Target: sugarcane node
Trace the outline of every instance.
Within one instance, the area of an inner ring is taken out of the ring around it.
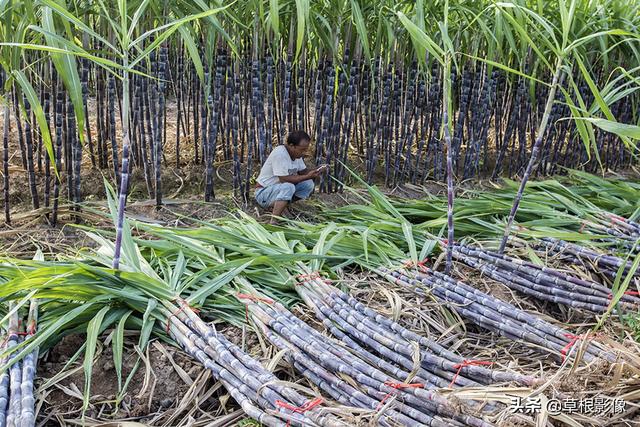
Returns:
[[[179,307],[167,318],[166,329],[167,334],[170,328],[171,319],[175,317],[178,318],[178,314],[185,312],[186,309],[189,309],[197,315],[200,311],[200,310],[192,307],[187,304],[185,300],[177,296],[174,300],[179,303]]]

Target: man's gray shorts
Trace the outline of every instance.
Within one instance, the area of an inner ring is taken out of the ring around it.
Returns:
[[[277,201],[291,201],[295,195],[298,199],[306,199],[313,193],[315,185],[312,179],[302,181],[297,184],[287,183],[280,183],[265,187],[258,188],[255,193],[255,197],[257,202],[261,207],[266,208],[272,205]]]

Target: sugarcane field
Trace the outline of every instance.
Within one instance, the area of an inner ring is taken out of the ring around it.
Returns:
[[[0,122],[3,217],[0,221],[0,427],[49,427],[397,426],[470,427],[640,426],[640,2],[621,0],[321,0],[174,0],[0,0]]]

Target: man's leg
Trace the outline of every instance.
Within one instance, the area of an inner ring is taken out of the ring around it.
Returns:
[[[275,216],[281,216],[286,210],[286,208],[294,194],[295,190],[295,186],[290,183],[280,183],[259,189],[256,193],[255,198],[257,203],[264,208],[272,207],[272,214]]]
[[[277,216],[282,216],[283,213],[287,207],[289,203],[289,201],[283,200],[274,201],[272,213],[274,217]]]
[[[315,185],[314,181],[310,179],[302,181],[295,185],[295,191],[293,197],[293,201],[305,199],[309,198],[314,191]]]

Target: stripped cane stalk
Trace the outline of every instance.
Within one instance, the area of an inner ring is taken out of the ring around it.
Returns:
[[[38,347],[24,357],[23,364],[21,389],[22,399],[22,408],[19,427],[31,427],[35,426],[35,411],[34,382],[38,357]],[[26,333],[27,339],[31,338],[35,335],[38,316],[38,301],[34,299],[30,304],[27,327]]]
[[[6,427],[6,419],[9,400],[10,375],[9,370],[5,370],[0,376],[0,427]],[[4,339],[2,346],[0,347],[3,352],[8,348],[8,345],[11,339],[11,335],[7,335]],[[9,356],[2,359],[2,365],[5,365],[8,360],[9,360]]]
[[[553,78],[547,99],[544,112],[539,126],[536,132],[536,137],[528,164],[522,178],[520,185],[507,220],[507,222],[498,253],[503,253],[506,246],[513,222],[523,195],[527,182],[533,170],[533,168],[537,160],[549,119],[554,102],[557,89],[562,73],[562,57],[558,57]],[[448,239],[452,239],[451,235]],[[448,247],[448,254],[450,250]]]
[[[19,426],[21,411],[21,382],[22,376],[21,372],[22,366],[22,361],[17,361],[9,368],[10,384],[9,398],[6,422],[7,427]],[[19,329],[19,319],[17,309],[11,315],[9,319],[9,339],[8,348],[16,347],[20,342]],[[15,305],[10,303],[10,309],[14,309]]]

